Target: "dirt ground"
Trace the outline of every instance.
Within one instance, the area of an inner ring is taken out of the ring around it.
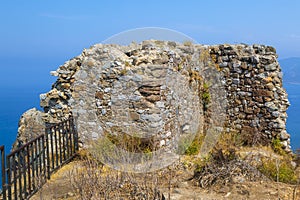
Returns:
[[[225,199],[228,200],[232,199],[237,200],[275,200],[273,199],[287,200],[300,199],[300,187],[292,185],[270,181],[249,182],[247,181],[240,183],[235,183],[224,186],[214,186],[209,189],[205,189],[195,186],[195,183],[191,180],[186,181],[177,182],[175,187],[171,188],[170,190],[167,188],[163,188],[162,191],[166,199],[179,200],[221,200]],[[40,191],[31,198],[33,200],[57,200],[59,199],[76,200],[81,198],[76,196],[76,192],[72,187],[70,181],[71,171],[78,166],[80,166],[80,161],[74,161],[63,167],[55,173],[47,183],[43,187]]]

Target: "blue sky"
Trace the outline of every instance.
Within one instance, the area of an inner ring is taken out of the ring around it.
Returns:
[[[12,1],[3,1],[0,5],[1,29],[0,33],[1,55],[11,56],[17,54],[30,57],[40,56],[45,57],[66,55],[70,56],[80,53],[83,48],[102,41],[112,35],[125,30],[141,27],[161,27],[173,29],[184,33],[194,38],[200,43],[208,44],[229,43],[262,43],[275,46],[283,57],[300,56],[300,1],[296,0],[260,0],[244,1],[240,0],[188,1],[165,0],[137,1],[101,1],[97,0],[89,1],[64,0],[42,1],[33,0],[27,1]]]
[[[290,57],[300,57],[300,1],[296,0],[285,1],[281,0],[254,0],[250,1],[234,0],[221,0],[207,1],[193,0],[189,1],[163,0],[140,1],[128,0],[118,1],[114,0],[106,1],[95,0],[89,1],[63,0],[42,1],[32,0],[27,1],[16,0],[6,1],[2,0],[0,4],[0,63],[1,71],[0,80],[11,85],[20,84],[39,85],[43,84],[48,85],[54,81],[49,75],[49,71],[55,69],[69,59],[79,54],[83,49],[100,42],[115,34],[126,30],[143,27],[160,27],[177,30],[193,38],[201,44],[242,43],[252,44],[257,43],[271,45],[277,48],[279,59]],[[0,83],[0,88],[6,86]]]

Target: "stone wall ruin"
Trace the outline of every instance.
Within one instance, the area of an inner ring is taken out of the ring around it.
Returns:
[[[280,140],[285,150],[291,151],[289,135],[286,131],[286,111],[289,105],[286,93],[282,86],[282,74],[277,58],[276,51],[273,47],[262,45],[248,45],[244,44],[230,45],[226,44],[209,46],[188,43],[182,44],[173,42],[152,40],[126,46],[98,44],[84,50],[82,54],[66,62],[51,74],[57,77],[57,81],[52,85],[52,90],[45,94],[40,94],[41,106],[44,110],[43,119],[46,123],[54,123],[69,118],[72,114],[78,119],[81,141],[85,142],[100,137],[104,132],[135,134],[139,137],[150,138],[154,146],[162,147],[174,145],[175,131],[181,135],[210,130],[211,126],[220,128],[224,132],[236,132],[244,137],[244,144],[267,144],[276,138]]]

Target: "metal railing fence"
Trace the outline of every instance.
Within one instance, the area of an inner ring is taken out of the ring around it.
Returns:
[[[5,159],[4,145],[0,147],[2,172],[2,193],[3,199],[13,200],[22,199],[28,199],[40,189],[47,179],[50,179],[51,174],[61,167],[63,165],[68,162],[75,156],[78,149],[78,135],[74,123],[74,118],[69,119],[59,123],[46,126],[45,133],[35,138],[24,145],[8,154]]]

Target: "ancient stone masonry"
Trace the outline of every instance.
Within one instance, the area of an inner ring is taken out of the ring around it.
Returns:
[[[282,73],[277,58],[276,51],[273,47],[261,45],[255,45],[251,46],[245,45],[222,45],[218,46],[213,46],[209,48],[210,55],[215,63],[216,66],[223,75],[226,81],[226,85],[228,105],[227,114],[228,112],[228,126],[237,130],[244,136],[248,138],[246,142],[250,143],[261,142],[262,140],[269,141],[275,138],[280,139],[288,152],[290,150],[289,143],[289,134],[287,134],[285,125],[287,116],[286,111],[289,105],[286,92],[282,87]]]
[[[212,126],[218,127],[225,132],[234,131],[243,136],[244,142],[248,144],[269,143],[276,138],[280,139],[286,151],[290,151],[289,135],[286,131],[286,111],[289,105],[286,92],[282,87],[282,75],[275,49],[269,46],[240,44],[236,45],[216,45],[212,46],[193,44],[183,44],[172,42],[151,40],[137,44],[133,43],[128,46],[98,44],[84,50],[82,54],[68,61],[50,74],[57,76],[57,80],[53,85],[52,90],[45,94],[40,95],[41,105],[44,109],[43,120],[48,123],[54,123],[74,115],[79,120],[80,136],[83,142],[96,138],[108,132],[115,134],[132,134],[139,137],[146,138],[155,146],[163,147],[172,145],[176,139],[175,131],[183,135],[188,133],[205,132]]]

